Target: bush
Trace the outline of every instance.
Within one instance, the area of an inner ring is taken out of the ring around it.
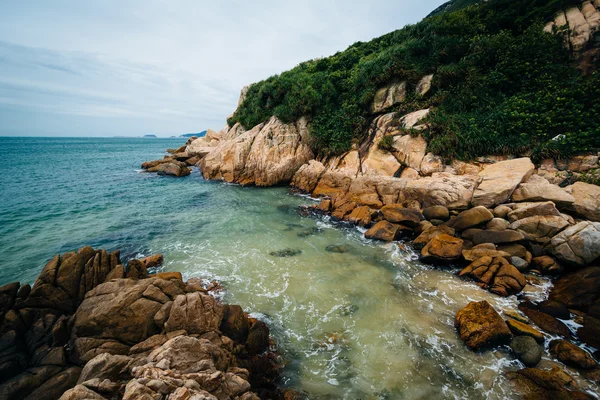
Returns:
[[[432,129],[424,133],[429,145],[428,150],[448,158],[470,159],[485,154],[529,155],[536,158],[600,150],[598,117],[600,110],[600,88],[598,74],[585,78],[578,73],[568,51],[562,47],[562,38],[543,32],[543,24],[562,8],[576,4],[579,0],[491,0],[473,5],[471,0],[458,0],[428,19],[367,42],[357,42],[344,51],[330,57],[306,61],[291,70],[252,85],[244,102],[228,122],[239,122],[248,129],[275,115],[285,122],[291,122],[302,116],[311,116],[315,152],[319,154],[339,154],[351,148],[352,143],[363,140],[370,124],[376,116],[371,114],[371,106],[376,90],[392,81],[405,80],[409,85],[409,95],[406,101],[389,111],[407,113],[421,108],[434,107],[428,121]],[[432,94],[426,99],[414,97],[412,90],[421,77],[435,72]]]
[[[393,136],[391,135],[384,135],[380,140],[378,144],[378,148],[385,151],[391,151],[394,149],[393,144]]]

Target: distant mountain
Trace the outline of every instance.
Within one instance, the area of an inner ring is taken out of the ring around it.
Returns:
[[[179,137],[185,137],[187,138],[195,136],[196,137],[202,137],[206,135],[207,131],[206,130],[199,133],[189,133],[180,135]]]
[[[153,134],[147,134],[142,137],[146,138],[157,138],[157,136]]]

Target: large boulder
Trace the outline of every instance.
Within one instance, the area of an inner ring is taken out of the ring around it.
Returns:
[[[512,195],[512,200],[516,202],[545,202],[549,201],[554,203],[558,207],[562,209],[574,203],[576,199],[566,191],[557,185],[550,184],[543,177],[541,180],[534,183],[523,183],[516,189]]]
[[[600,267],[589,267],[583,269],[577,270],[561,277],[555,281],[549,297],[552,300],[557,300],[564,304],[569,308],[580,310],[587,312],[592,308],[594,304],[600,304]]]
[[[527,399],[553,399],[576,400],[590,399],[589,395],[584,392],[573,390],[577,388],[577,384],[575,380],[556,366],[551,370],[544,370],[536,368],[527,368],[517,371],[507,373],[506,375],[515,387],[522,398]]]
[[[570,205],[569,210],[591,221],[600,221],[600,186],[595,185],[582,182],[577,182],[571,186],[565,189],[574,197],[575,201]]]
[[[380,221],[372,227],[364,234],[365,238],[386,241],[390,242],[398,238],[401,231],[401,225],[391,223],[387,221]]]
[[[295,174],[292,180],[291,185],[307,193],[312,193],[326,168],[323,164],[318,161],[314,160],[310,160],[308,163],[301,166]]]
[[[423,261],[436,263],[443,262],[448,262],[456,260],[460,258],[462,254],[463,244],[463,240],[444,233],[432,237],[434,238],[422,249],[421,254]]]
[[[553,237],[564,229],[569,226],[569,222],[561,216],[551,216],[537,215],[535,216],[527,217],[514,222],[508,227],[512,230],[522,233],[525,238],[531,241],[536,241],[542,243],[547,243]]]
[[[150,167],[145,170],[148,172],[153,172],[159,175],[168,175],[177,177],[181,177],[185,176],[190,175],[191,171],[185,162],[174,160],[168,160],[170,161],[160,163],[154,166]]]
[[[552,334],[561,336],[567,338],[571,337],[570,331],[566,325],[554,317],[550,315],[540,311],[524,306],[519,305],[519,308],[533,323],[543,330]]]
[[[527,283],[524,277],[515,266],[511,265],[505,258],[485,256],[478,259],[473,262],[459,273],[459,276],[467,276],[480,283],[482,287],[487,289],[491,292],[505,297],[514,294],[521,292]]]
[[[395,82],[388,85],[379,89],[376,93],[373,101],[372,108],[372,113],[377,113],[383,111],[388,108],[394,105],[398,104],[402,102],[406,99],[407,85],[408,84],[404,81],[400,82]]]
[[[566,229],[551,239],[549,246],[549,250],[560,260],[571,264],[584,265],[588,264],[600,257],[600,222],[583,221]]]
[[[565,340],[560,339],[558,340],[552,340],[549,345],[550,353],[560,361],[567,365],[581,369],[589,369],[594,368],[598,365],[589,353],[575,345]]]
[[[504,321],[501,317],[487,301],[471,302],[457,313],[454,324],[458,331],[461,338],[466,345],[474,350],[480,350],[508,343],[512,335]]]
[[[515,204],[515,209],[508,212],[506,216],[510,222],[514,222],[521,219],[534,216],[560,216],[561,214],[553,202],[547,201],[549,202],[538,202],[519,204]]]
[[[385,206],[380,210],[386,220],[393,223],[398,223],[410,227],[417,227],[424,218],[420,211],[414,210],[415,209],[404,208],[402,204],[394,204]]]
[[[402,202],[408,200],[416,200],[424,207],[428,207],[438,205],[444,206],[451,210],[468,208],[471,200],[476,183],[476,177],[468,175],[463,175],[459,176],[446,173],[435,173],[430,177],[408,181],[400,194],[398,202]]]
[[[174,298],[168,319],[164,325],[166,332],[184,330],[190,334],[201,334],[212,331],[218,330],[223,316],[223,305],[218,302],[213,296],[199,292],[181,294]]]
[[[518,242],[524,240],[525,238],[523,234],[519,232],[511,230],[496,231],[471,228],[462,232],[462,237],[471,241],[476,245],[486,243],[501,244]]]
[[[455,234],[455,230],[447,226],[431,226],[423,230],[419,236],[413,241],[413,246],[417,249],[421,249],[427,245],[433,239],[437,236],[442,234],[446,234],[452,236]]]
[[[511,331],[515,336],[528,336],[533,338],[539,343],[544,343],[544,335],[540,332],[531,326],[525,323],[512,319],[506,321],[507,325]]]
[[[479,175],[481,181],[473,193],[472,202],[474,206],[480,206],[490,207],[507,202],[519,184],[528,179],[536,168],[529,158],[520,158],[516,159],[503,161],[489,165],[482,170]]]
[[[480,225],[492,220],[494,216],[488,209],[482,206],[478,206],[462,212],[455,218],[451,219],[447,224],[449,226],[459,231],[460,231]]]
[[[510,347],[512,351],[515,355],[525,366],[529,367],[533,367],[537,365],[540,361],[542,356],[542,347],[537,343],[535,339],[529,336],[517,336],[512,339],[510,343]]]

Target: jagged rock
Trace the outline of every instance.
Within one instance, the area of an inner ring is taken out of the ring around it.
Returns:
[[[441,220],[447,220],[449,217],[449,212],[447,208],[443,206],[439,205],[434,205],[436,206],[431,206],[424,209],[423,212],[423,216],[428,220],[436,219]]]
[[[503,257],[493,257],[485,256],[474,261],[460,272],[458,276],[469,276],[491,292],[505,297],[510,295],[520,293],[527,283],[523,275]]]
[[[324,165],[318,161],[314,160],[310,160],[307,165],[305,164],[299,168],[299,170],[295,173],[291,183],[292,186],[297,188],[303,191],[308,193],[312,193],[318,183],[321,176],[326,169]]]
[[[542,178],[543,182],[529,183],[522,183],[514,192],[511,199],[516,202],[551,202],[562,209],[570,205],[575,202],[575,198],[566,191],[557,185],[550,184],[549,182]]]
[[[505,375],[514,385],[522,397],[529,400],[538,399],[553,399],[576,400],[589,399],[590,397],[583,392],[575,391],[577,385],[575,380],[556,366],[552,370],[548,371],[535,368],[527,368],[514,372],[509,372]]]
[[[401,230],[400,225],[391,223],[387,221],[380,221],[372,227],[364,234],[365,238],[386,241],[390,242],[394,240],[398,237]]]
[[[529,336],[517,336],[512,339],[510,343],[510,347],[515,355],[525,366],[529,367],[533,367],[537,365],[540,361],[542,356],[542,348],[538,344],[535,339]]]
[[[406,96],[407,85],[405,81],[401,82],[396,82],[384,87],[380,88],[376,93],[373,101],[372,110],[373,113],[377,113],[402,102],[405,100]]]
[[[560,260],[569,263],[583,265],[589,264],[600,256],[600,222],[583,221],[566,229],[552,238],[549,247],[550,252]]]
[[[540,328],[552,334],[554,334],[568,338],[570,338],[571,334],[567,326],[561,322],[557,319],[547,314],[527,307],[519,306],[520,311],[521,311],[534,323]]]
[[[164,258],[162,254],[156,254],[151,256],[143,258],[138,261],[142,262],[145,265],[146,269],[160,266],[164,262]]]
[[[260,354],[266,351],[269,347],[269,330],[265,323],[259,320],[255,319],[249,319],[250,326],[249,331],[248,337],[246,343],[246,348],[249,354],[252,356]]]
[[[461,239],[443,233],[433,237],[429,243],[421,250],[421,258],[427,262],[447,262],[456,260],[462,256],[463,242]]]
[[[596,361],[591,356],[591,355],[584,350],[573,344],[564,340],[552,340],[549,345],[549,350],[552,355],[565,364],[580,369],[590,369],[596,367],[597,365]]]
[[[212,331],[218,330],[223,316],[223,305],[217,302],[215,298],[209,295],[197,292],[178,295],[175,299],[168,318],[165,324],[165,328],[167,332],[180,330],[184,330],[190,334],[201,334]]]
[[[458,231],[462,231],[469,228],[491,221],[494,217],[492,213],[486,208],[482,206],[478,206],[462,212],[455,218],[451,219],[447,224],[452,227]]]
[[[472,202],[473,206],[480,206],[491,207],[506,202],[511,196],[519,184],[526,180],[533,172],[535,167],[529,158],[520,158],[518,159],[508,160],[489,165],[482,170],[479,174],[481,181],[473,193]]]
[[[473,192],[476,182],[476,178],[468,175],[460,176],[444,173],[437,173],[429,177],[406,182],[405,187],[401,190],[398,202],[409,200],[416,200],[424,207],[428,207],[436,205],[441,205],[446,207],[451,210],[467,208],[470,204]]]
[[[569,222],[560,216],[555,216],[537,215],[518,220],[509,225],[509,229],[522,233],[525,238],[531,241],[536,241],[542,243],[548,242],[553,237],[564,229],[569,226]]]
[[[471,302],[457,313],[454,324],[458,331],[461,338],[466,345],[474,350],[481,350],[499,345],[505,344],[511,339],[512,335],[507,326],[501,317],[487,301]]]
[[[102,380],[107,379],[116,382],[128,379],[129,376],[127,367],[129,366],[132,361],[131,357],[120,355],[112,355],[107,353],[103,353],[95,357],[85,364],[78,379],[77,383],[80,384],[95,378]]]
[[[431,240],[437,236],[442,234],[446,234],[452,236],[455,234],[455,230],[447,226],[431,226],[431,227],[424,229],[421,233],[413,242],[413,247],[420,250],[428,244]]]
[[[540,332],[529,325],[520,321],[512,319],[506,321],[508,326],[512,333],[516,336],[528,336],[533,338],[539,343],[544,343],[544,335]]]
[[[561,277],[555,281],[549,297],[552,300],[557,300],[564,304],[569,308],[582,310],[587,312],[594,303],[600,303],[600,267],[590,267],[581,269]]]
[[[410,227],[414,227],[418,226],[420,222],[424,219],[422,214],[418,211],[409,208],[405,208],[400,204],[394,204],[385,206],[381,210],[382,215],[387,221],[393,223],[398,223]]]
[[[514,222],[521,219],[534,216],[560,216],[561,214],[553,202],[538,202],[536,203],[532,203],[516,204],[514,210],[510,210],[506,216],[510,222]]]
[[[600,186],[590,184],[582,182],[577,182],[566,189],[574,198],[574,203],[570,205],[569,210],[591,221],[600,221]]]
[[[29,394],[25,399],[28,400],[53,400],[58,398],[67,390],[74,386],[77,382],[77,380],[81,372],[81,368],[77,367],[71,367],[51,377]]]

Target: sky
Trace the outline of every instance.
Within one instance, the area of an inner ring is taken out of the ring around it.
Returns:
[[[235,110],[241,87],[294,67],[302,61],[333,54],[358,41],[366,41],[420,20],[446,0],[373,0],[369,1],[339,0],[266,1],[142,0],[32,0],[22,1],[0,0],[0,136],[140,136],[146,134],[165,136],[223,128],[227,117]]]

